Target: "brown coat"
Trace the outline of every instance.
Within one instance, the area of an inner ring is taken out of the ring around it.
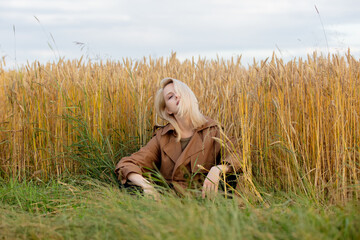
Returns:
[[[152,138],[147,144],[138,151],[127,157],[123,157],[116,166],[115,171],[123,184],[127,181],[127,176],[131,173],[136,173],[141,174],[148,171],[147,169],[153,169],[156,167],[167,182],[176,185],[178,184],[183,187],[190,187],[189,182],[191,178],[192,184],[201,184],[207,172],[212,166],[224,163],[231,164],[236,172],[240,167],[240,162],[229,155],[229,156],[221,161],[221,154],[226,155],[227,151],[221,150],[221,144],[214,138],[220,138],[220,130],[219,126],[214,120],[207,118],[207,123],[197,129],[183,152],[181,150],[181,143],[176,141],[176,137],[174,134],[174,128],[170,123],[156,130]],[[202,165],[205,169],[199,168],[198,165]]]

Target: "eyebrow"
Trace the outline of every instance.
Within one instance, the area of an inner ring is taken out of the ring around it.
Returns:
[[[172,91],[167,94],[165,95],[168,96],[170,94],[174,94]]]

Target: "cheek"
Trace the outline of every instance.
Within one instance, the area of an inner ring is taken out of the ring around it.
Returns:
[[[170,107],[173,103],[172,99],[171,99],[167,101],[166,102],[166,107]]]
[[[170,102],[166,102],[165,107],[166,109],[170,109],[171,107],[171,106]]]

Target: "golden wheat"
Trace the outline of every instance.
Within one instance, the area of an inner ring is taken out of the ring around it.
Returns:
[[[67,147],[78,140],[73,131],[72,122],[66,121],[63,116],[81,117],[89,126],[93,137],[100,141],[101,136],[112,136],[109,143],[114,149],[136,137],[138,145],[144,145],[150,139],[152,126],[158,122],[153,109],[153,97],[161,79],[169,76],[182,80],[192,88],[198,98],[203,113],[219,121],[225,128],[226,134],[234,136],[242,147],[241,154],[246,174],[261,184],[272,189],[299,190],[315,198],[324,199],[328,197],[335,201],[345,201],[349,199],[359,199],[360,154],[360,63],[349,54],[345,55],[319,56],[315,53],[306,59],[296,59],[286,63],[274,55],[265,61],[257,62],[247,68],[241,65],[241,57],[224,60],[191,59],[180,62],[174,53],[170,58],[147,58],[137,61],[125,59],[121,62],[87,62],[82,59],[70,61],[61,60],[43,65],[35,62],[16,70],[5,70],[3,61],[0,67],[0,102],[0,156],[1,176],[24,178],[38,177],[43,179],[61,175],[64,171],[77,172],[77,166],[67,155]]]

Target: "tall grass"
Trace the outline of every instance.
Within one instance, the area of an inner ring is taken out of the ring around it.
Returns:
[[[319,206],[314,202],[303,196],[295,196],[272,193],[265,197],[271,206],[267,208],[261,205],[243,205],[240,209],[237,199],[216,198],[215,200],[205,200],[190,198],[180,198],[170,194],[160,196],[162,201],[157,202],[134,195],[130,195],[118,190],[116,186],[97,182],[93,180],[89,181],[71,178],[52,181],[45,184],[34,181],[25,181],[21,183],[15,180],[7,182],[0,181],[0,239],[7,239],[359,239],[360,235],[359,228],[360,222],[359,205],[350,201],[346,206],[328,205]]]
[[[42,64],[35,62],[16,70],[5,70],[2,61],[0,69],[0,169],[2,178],[32,179],[37,178],[45,180],[54,176],[61,176],[64,172],[79,173],[87,172],[92,162],[93,174],[100,178],[111,179],[111,167],[124,155],[130,154],[148,141],[152,133],[152,126],[159,122],[153,109],[153,97],[162,78],[170,76],[181,80],[188,84],[198,98],[203,113],[219,121],[224,127],[227,135],[234,136],[242,147],[239,158],[243,161],[243,173],[258,186],[264,186],[269,190],[282,190],[302,193],[313,199],[341,202],[360,198],[359,172],[360,126],[359,120],[360,106],[360,63],[349,54],[343,55],[310,55],[305,59],[295,59],[286,63],[274,55],[265,61],[255,62],[246,68],[241,63],[241,57],[224,60],[191,59],[180,62],[174,54],[168,58],[147,58],[137,61],[125,59],[121,62],[106,61],[95,63],[81,59],[69,61],[62,59],[55,63]],[[85,165],[74,160],[87,160]]]

